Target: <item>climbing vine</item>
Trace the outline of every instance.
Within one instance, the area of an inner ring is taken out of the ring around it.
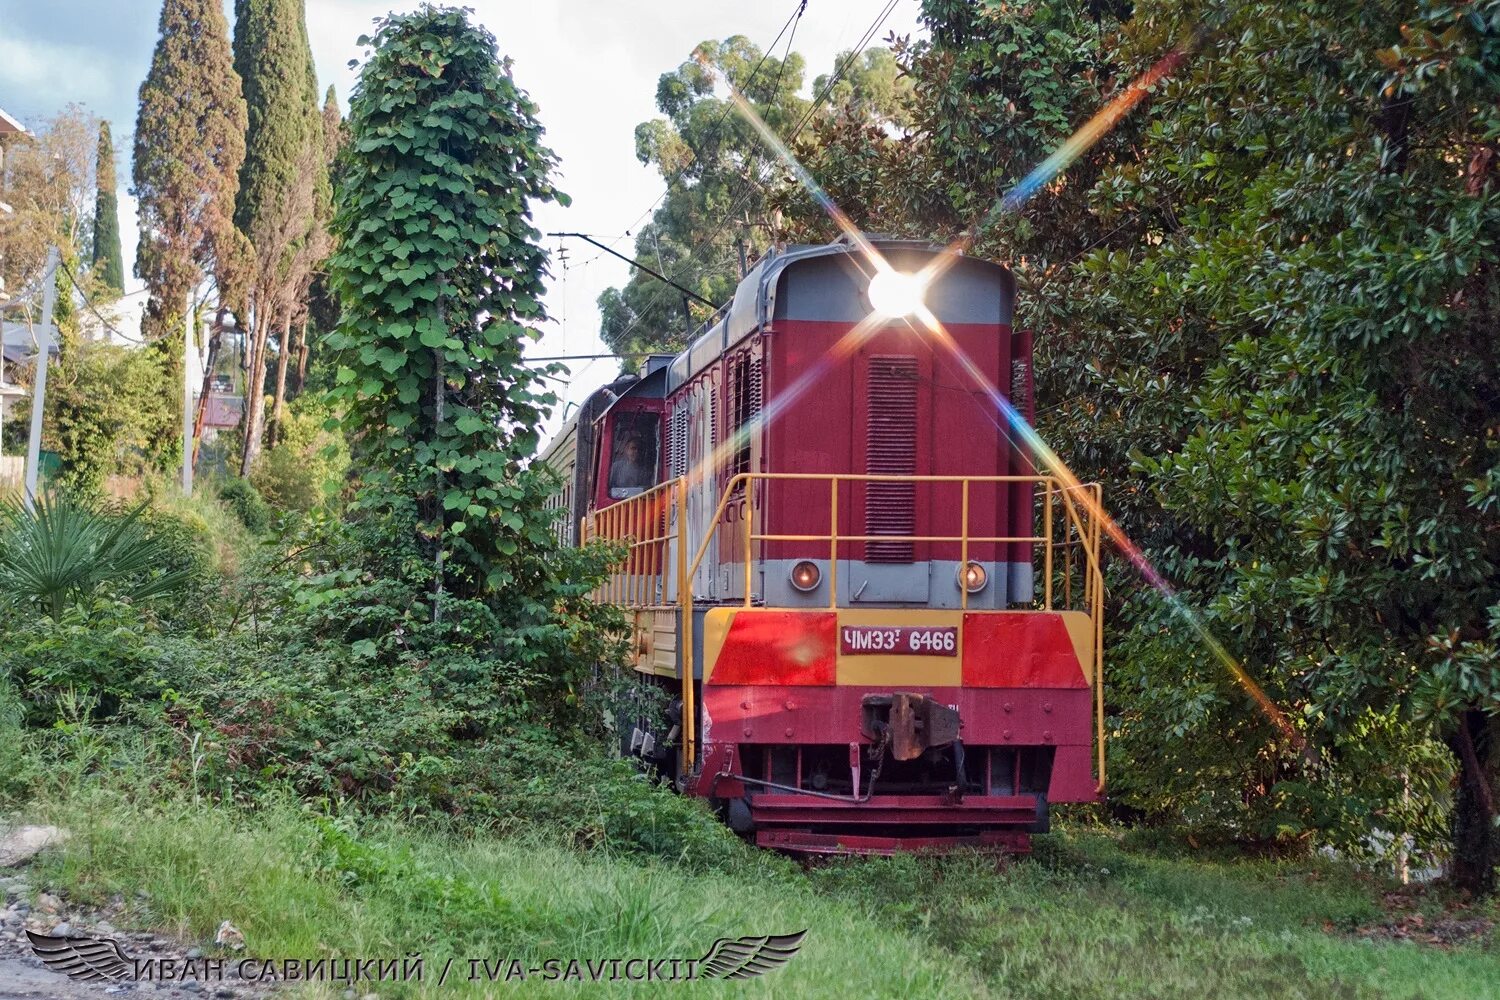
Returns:
[[[374,46],[351,99],[347,145],[334,225],[341,247],[330,264],[343,315],[330,343],[342,357],[333,394],[357,453],[362,480],[357,508],[388,509],[395,500],[416,502],[419,543],[428,559],[434,618],[445,596],[479,596],[514,584],[522,562],[552,541],[543,499],[550,486],[543,474],[522,467],[537,448],[537,426],[556,399],[543,380],[555,370],[530,368],[521,361],[524,345],[538,337],[546,259],[530,217],[532,203],[567,200],[548,179],[556,158],[544,145],[534,106],[496,55],[496,40],[459,10],[426,6],[414,13],[388,16],[363,43]]]

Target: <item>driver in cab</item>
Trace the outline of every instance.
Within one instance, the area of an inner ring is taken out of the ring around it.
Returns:
[[[636,435],[627,435],[617,441],[610,469],[610,492],[613,497],[622,498],[644,491],[654,485],[655,475],[648,456],[648,451]]]

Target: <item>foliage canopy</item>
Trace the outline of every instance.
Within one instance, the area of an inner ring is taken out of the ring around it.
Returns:
[[[1021,287],[1019,322],[1038,329],[1039,428],[1083,479],[1103,480],[1112,513],[1293,721],[1295,737],[1278,730],[1185,626],[1179,608],[1145,585],[1122,560],[1112,566],[1111,716],[1117,797],[1155,817],[1183,820],[1230,835],[1297,843],[1318,834],[1356,844],[1373,825],[1431,842],[1456,767],[1455,873],[1474,888],[1488,888],[1500,846],[1493,823],[1500,706],[1500,534],[1495,531],[1500,383],[1493,333],[1500,288],[1495,249],[1500,213],[1495,172],[1500,3],[1238,4],[1211,14],[1178,0],[1133,5],[989,4],[926,0],[931,39],[901,50],[915,89],[908,137],[884,136],[850,115],[826,123],[809,168],[863,227],[947,239],[990,217],[972,252],[1013,264]],[[1142,73],[1195,36],[1200,40],[1134,110],[1015,213],[993,213],[996,199]],[[808,238],[828,238],[828,223],[795,189],[787,197]]]

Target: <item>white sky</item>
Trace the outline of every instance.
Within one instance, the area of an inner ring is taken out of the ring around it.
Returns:
[[[535,218],[540,231],[573,231],[614,240],[634,225],[664,187],[657,173],[634,159],[634,128],[655,115],[654,96],[658,77],[683,62],[700,41],[743,34],[760,48],[768,45],[797,6],[796,0],[558,0],[552,3],[505,0],[465,0],[514,62],[514,77],[538,105],[548,142],[561,159],[559,187],[573,198],[571,207],[541,206]],[[73,101],[110,120],[116,140],[127,273],[133,264],[137,234],[134,200],[128,196],[130,134],[134,127],[136,93],[148,67],[156,36],[160,0],[0,0],[0,106],[31,125]],[[533,356],[593,354],[606,350],[598,338],[597,296],[628,278],[628,266],[584,243],[569,240],[567,270],[555,261],[546,303],[553,320]],[[344,107],[357,74],[346,64],[364,54],[355,40],[395,5],[389,0],[306,0],[308,26],[322,90],[334,83]],[[886,0],[809,0],[793,45],[808,61],[803,93],[810,96],[811,78],[830,69],[837,51],[853,46],[886,5]],[[576,362],[567,398],[578,402],[616,373],[615,361]],[[918,33],[918,0],[901,0],[877,36]],[[629,256],[634,241],[625,237],[614,245]],[[139,280],[127,274],[127,294],[140,288]]]

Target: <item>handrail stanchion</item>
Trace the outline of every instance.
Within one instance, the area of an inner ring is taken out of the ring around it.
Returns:
[[[679,633],[682,638],[679,656],[682,674],[682,728],[683,734],[681,775],[686,778],[692,774],[696,756],[696,709],[694,701],[694,639],[693,602],[687,567],[685,504],[686,491],[684,479],[679,478],[675,487],[677,532],[677,585],[678,611],[681,618]]]
[[[624,581],[624,601],[627,607],[634,608],[636,603],[635,581],[637,577],[637,560],[638,556],[637,537],[637,522],[638,504],[632,499],[628,499],[621,504],[622,510],[623,531],[628,548]]]
[[[617,512],[612,508],[607,508],[599,514],[604,526],[604,535],[612,543],[619,543],[614,527],[614,519]],[[617,562],[611,568],[607,583],[608,602],[612,604],[619,603],[616,591],[619,577],[619,566]]]
[[[1044,491],[1044,606],[1046,610],[1052,610],[1053,570],[1053,549],[1052,499],[1055,481],[1048,477]]]
[[[1099,552],[1102,524],[1102,484],[1094,483],[1091,488],[1095,505],[1091,514],[1092,549],[1095,557],[1094,567],[1095,581],[1094,599],[1096,710],[1099,770],[1098,792],[1102,794],[1106,784],[1106,761],[1103,678],[1104,667],[1103,619],[1105,603],[1105,591],[1102,563]]]
[[[829,607],[834,610],[837,606],[837,573],[838,551],[838,491],[839,477],[830,477],[830,509],[831,519],[830,532]]]
[[[961,609],[966,611],[969,589],[967,585],[966,574],[968,563],[969,521],[970,500],[969,481],[966,477],[961,485],[961,523],[960,558],[958,574],[958,581],[960,593]]]
[[[1073,560],[1072,552],[1074,524],[1066,523],[1064,527],[1064,567],[1063,586],[1064,590],[1063,601],[1065,608],[1072,608],[1071,593],[1072,589],[1071,582],[1072,564]]]
[[[639,596],[638,585],[640,574],[640,517],[641,505],[638,499],[632,498],[629,502],[629,508],[626,513],[628,524],[627,530],[631,552],[630,571],[627,577],[627,601],[632,608],[639,607]]]
[[[744,607],[752,606],[751,593],[751,565],[753,545],[752,540],[754,514],[753,479],[745,481],[744,488],[746,501],[745,508],[743,549],[744,569]]]

